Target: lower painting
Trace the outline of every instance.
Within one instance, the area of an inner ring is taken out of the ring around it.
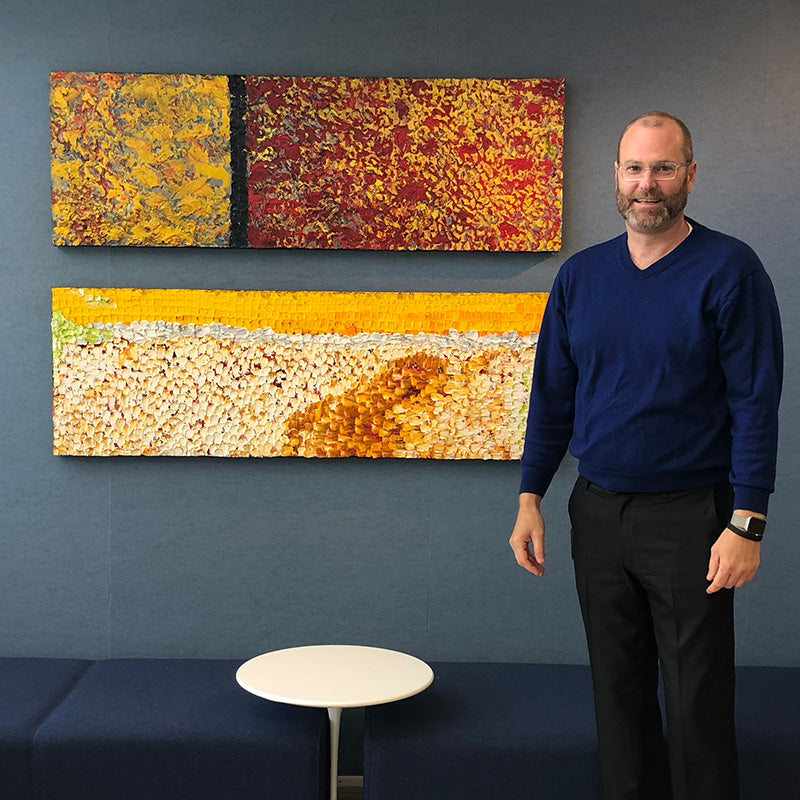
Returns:
[[[547,294],[256,292],[89,288],[54,288],[53,295],[54,453],[58,455],[99,456],[341,457],[517,460],[521,455],[537,338]]]

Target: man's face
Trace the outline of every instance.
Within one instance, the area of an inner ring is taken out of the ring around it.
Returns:
[[[696,173],[696,162],[686,167],[680,167],[675,178],[668,181],[659,181],[655,179],[651,170],[646,170],[640,179],[633,181],[624,180],[620,177],[619,170],[615,169],[617,207],[630,229],[641,233],[660,232],[670,228],[676,219],[681,218],[694,184]],[[670,161],[681,164],[686,160],[680,128],[672,120],[664,120],[662,125],[653,127],[637,122],[625,134],[620,144],[619,164],[634,162],[649,167],[659,162]]]

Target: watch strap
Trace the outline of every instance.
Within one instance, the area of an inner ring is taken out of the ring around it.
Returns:
[[[740,536],[749,540],[758,542],[762,541],[766,526],[766,521],[758,517],[739,515],[741,514],[733,514],[731,521],[727,526],[728,529]]]

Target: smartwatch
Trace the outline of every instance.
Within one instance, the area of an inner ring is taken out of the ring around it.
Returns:
[[[766,520],[756,517],[734,513],[727,527],[735,533],[750,540],[759,542],[762,540],[766,527]]]

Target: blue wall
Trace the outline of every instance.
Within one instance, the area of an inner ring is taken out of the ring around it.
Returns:
[[[316,642],[352,642],[399,648],[429,659],[583,662],[585,655],[568,554],[565,502],[575,467],[566,461],[546,501],[550,534],[548,575],[540,582],[517,568],[506,544],[516,511],[517,463],[329,460],[101,459],[58,458],[51,455],[50,290],[53,285],[272,290],[547,291],[562,260],[576,250],[622,231],[612,192],[614,146],[620,127],[639,112],[661,107],[682,116],[694,131],[700,172],[689,210],[700,221],[744,238],[759,252],[773,277],[784,316],[788,359],[778,484],[760,576],[737,596],[740,662],[800,666],[796,577],[800,569],[795,499],[798,470],[798,188],[800,184],[800,8],[794,0],[703,0],[671,4],[610,0],[471,0],[238,0],[234,2],[5,0],[0,32],[0,216],[1,390],[0,655],[246,657],[271,648]],[[551,255],[55,248],[50,245],[48,72],[59,69],[126,71],[420,77],[566,77],[567,87],[564,251]]]

